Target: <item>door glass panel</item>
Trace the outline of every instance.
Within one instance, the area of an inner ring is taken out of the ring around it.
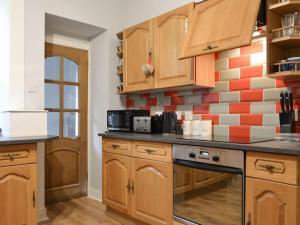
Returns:
[[[64,108],[67,109],[78,109],[79,105],[79,90],[78,86],[68,85],[64,85]]]
[[[47,120],[47,124],[48,134],[49,135],[59,136],[60,120],[60,113],[58,112],[48,112]]]
[[[52,80],[60,80],[60,58],[59,56],[56,56],[52,57],[47,57],[45,60],[45,79]]]
[[[64,58],[64,81],[71,82],[78,82],[78,64],[77,64],[73,61],[66,58]]]
[[[58,84],[54,84],[46,83],[45,86],[45,107],[48,108],[56,108],[54,109],[60,108],[60,85]]]
[[[79,113],[75,112],[65,112],[64,115],[64,137],[69,138],[75,139],[76,138],[79,136]]]

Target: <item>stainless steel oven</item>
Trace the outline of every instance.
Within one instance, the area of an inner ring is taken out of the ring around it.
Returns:
[[[201,225],[244,225],[244,153],[240,151],[192,146],[178,145],[174,145],[173,149],[174,167],[174,182],[173,189],[174,219],[182,223],[190,225],[200,224]]]

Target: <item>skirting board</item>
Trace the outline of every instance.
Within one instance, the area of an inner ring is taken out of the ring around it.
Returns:
[[[37,211],[37,219],[38,223],[44,222],[49,220],[49,218],[47,216],[47,210],[44,206],[44,208],[39,208]]]
[[[102,191],[99,190],[94,188],[89,187],[88,190],[88,197],[92,199],[96,200],[100,202],[102,202]]]

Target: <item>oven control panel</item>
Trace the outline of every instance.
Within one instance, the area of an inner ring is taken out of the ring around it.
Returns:
[[[233,167],[242,168],[243,170],[244,159],[244,155],[243,151],[223,149],[206,147],[193,146],[179,145],[174,145],[173,148],[173,158],[188,161],[200,162],[210,164],[215,164],[225,166],[229,166]]]

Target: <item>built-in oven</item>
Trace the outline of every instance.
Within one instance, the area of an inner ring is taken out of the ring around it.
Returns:
[[[174,219],[184,224],[193,225],[199,224],[202,225],[244,225],[244,215],[244,153],[241,151],[213,148],[179,145],[173,145],[174,171],[173,200]]]

